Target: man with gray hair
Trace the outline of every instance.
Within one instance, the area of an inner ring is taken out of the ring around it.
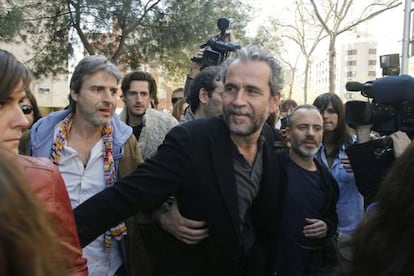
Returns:
[[[131,174],[77,207],[74,212],[82,245],[86,245],[102,232],[145,207],[157,205],[172,194],[176,195],[179,209],[184,217],[205,222],[210,235],[198,244],[188,245],[185,237],[173,240],[171,246],[165,248],[165,257],[157,267],[156,275],[221,275],[225,276],[252,275],[273,275],[274,269],[276,243],[284,192],[276,156],[272,151],[271,131],[268,126],[264,127],[268,115],[278,107],[283,82],[280,64],[265,50],[256,46],[243,47],[233,58],[227,60],[224,65],[223,115],[196,120],[176,126],[167,135],[155,156],[147,160]]]
[[[89,198],[112,185],[118,176],[127,175],[137,167],[142,161],[137,142],[131,128],[124,123],[114,114],[116,106],[118,85],[121,78],[121,71],[105,57],[97,55],[83,58],[75,68],[70,82],[69,109],[52,113],[38,121],[32,128],[28,141],[21,140],[21,143],[28,144],[29,151],[24,154],[50,158],[59,168],[67,188],[72,207],[74,208]],[[114,275],[119,272],[122,276],[127,268],[121,248],[122,238],[128,233],[124,222],[120,222],[104,229],[99,237],[95,236],[89,245],[82,250],[88,261],[89,275]]]

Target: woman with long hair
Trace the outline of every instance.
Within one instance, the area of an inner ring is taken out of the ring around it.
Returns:
[[[67,191],[58,169],[50,160],[18,155],[18,148],[22,133],[29,123],[22,110],[21,103],[26,97],[26,91],[30,88],[31,74],[29,70],[9,52],[0,49],[0,133],[1,159],[10,154],[17,159],[21,170],[15,170],[15,174],[24,175],[27,179],[26,183],[42,202],[43,207],[47,211],[49,218],[55,225],[59,241],[63,246],[63,250],[54,252],[54,254],[63,256],[67,274],[81,276],[88,274],[86,260],[82,256],[82,252]],[[27,241],[27,253],[19,263],[21,266],[37,259],[29,255],[35,251],[31,251],[32,246],[38,246],[33,242]],[[44,239],[39,246],[42,251],[46,245],[55,248],[55,239]],[[20,275],[63,275],[66,273],[38,273],[33,272]],[[9,220],[6,215],[0,219],[2,223],[8,224]],[[22,222],[21,231],[27,231],[31,230]],[[18,242],[19,237],[10,236],[10,242]],[[14,212],[13,206],[2,205]],[[29,211],[26,215],[28,220],[32,217]],[[0,275],[16,275],[12,273],[0,273]],[[53,256],[48,260],[42,260],[49,263],[53,260]],[[10,251],[12,251],[12,246],[6,246]],[[48,270],[46,263],[44,271]],[[6,199],[2,198],[1,203]],[[1,263],[0,268],[4,267]]]
[[[9,275],[20,276],[31,275],[35,276],[58,275],[68,275],[61,252],[62,248],[51,221],[45,212],[42,204],[31,191],[23,172],[18,164],[18,156],[0,146],[0,151],[3,155],[0,159],[0,269],[0,275]]]
[[[352,233],[359,223],[363,216],[364,212],[364,204],[363,197],[358,191],[356,184],[354,175],[347,155],[345,152],[345,147],[353,142],[353,137],[348,133],[348,129],[345,120],[345,115],[344,104],[337,94],[327,92],[320,95],[315,99],[313,103],[321,112],[324,122],[323,126],[324,132],[322,145],[317,155],[324,164],[328,167],[338,184],[340,192],[337,204],[338,224],[338,249],[340,261],[344,262],[350,260],[350,252],[348,242]]]

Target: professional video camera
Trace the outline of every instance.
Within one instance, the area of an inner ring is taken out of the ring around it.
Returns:
[[[202,63],[202,68],[209,66],[218,65],[222,63],[228,56],[230,52],[235,51],[241,48],[240,44],[236,42],[229,41],[229,34],[226,32],[230,25],[230,21],[226,18],[219,18],[217,21],[217,26],[220,31],[220,33],[210,39],[199,47],[204,50],[202,58],[194,57],[190,60]]]
[[[345,121],[352,127],[363,125],[373,125],[372,129],[382,135],[388,135],[398,130],[406,132],[410,137],[414,137],[414,78],[408,75],[401,75],[397,76],[388,76],[364,83],[354,82],[349,82],[345,84],[348,91],[361,91],[362,95],[368,98],[368,102],[360,101],[350,101],[345,104],[346,115]]]

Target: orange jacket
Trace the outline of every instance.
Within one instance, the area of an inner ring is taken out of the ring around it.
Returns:
[[[58,227],[57,231],[66,251],[67,262],[69,269],[70,275],[83,276],[88,276],[87,261],[82,256],[82,251],[79,240],[71,206],[66,188],[63,180],[57,167],[47,158],[33,157],[19,155],[19,162],[23,167],[32,189],[45,204],[47,212],[50,214],[53,221]]]

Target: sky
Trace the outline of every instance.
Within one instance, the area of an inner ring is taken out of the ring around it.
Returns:
[[[379,48],[379,52],[390,53],[401,52],[402,47],[403,27],[403,17],[404,19],[403,5],[402,5],[392,10],[390,10],[372,19],[367,23],[359,26],[358,31],[362,33],[367,33],[369,39],[378,41]],[[254,3],[255,10],[253,14],[254,20],[252,20],[248,26],[247,35],[254,36],[257,26],[265,22],[271,17],[277,17],[281,18],[285,17],[289,18],[288,7],[293,5],[294,0],[285,0],[281,1],[273,0],[256,0]],[[338,46],[342,43],[346,43],[352,37],[344,35],[339,37]],[[353,2],[362,6],[371,0],[360,0]],[[249,0],[243,0],[243,2],[249,3]]]

